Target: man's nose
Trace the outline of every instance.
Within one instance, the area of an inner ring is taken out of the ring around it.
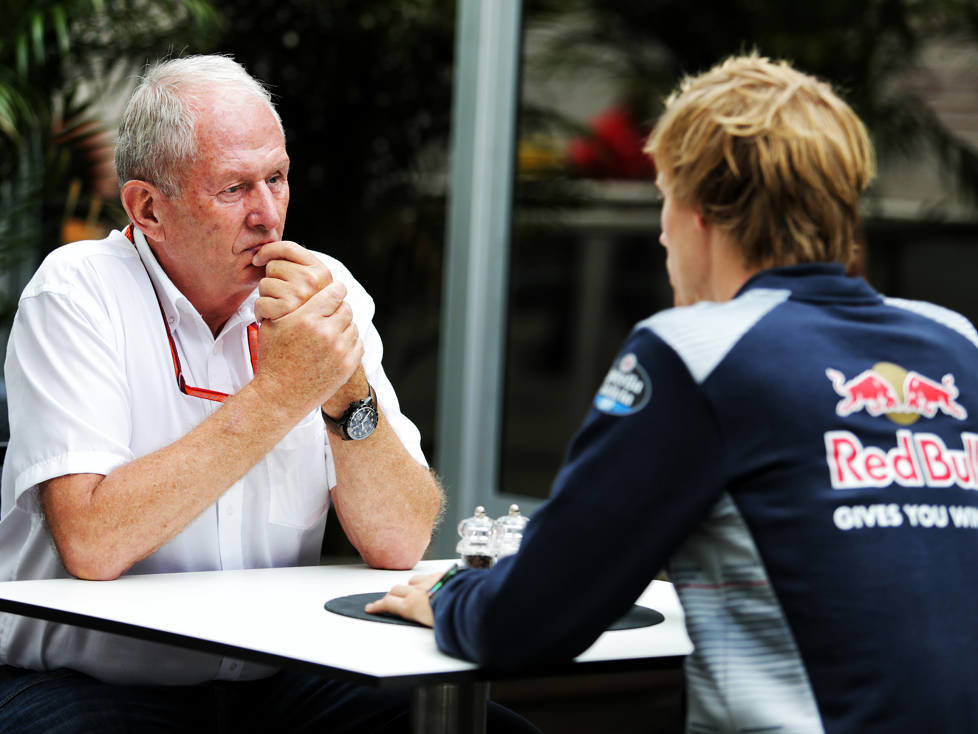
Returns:
[[[277,229],[281,223],[278,200],[271,190],[266,182],[262,181],[253,188],[250,193],[250,210],[247,216],[247,223],[249,227],[270,230]]]

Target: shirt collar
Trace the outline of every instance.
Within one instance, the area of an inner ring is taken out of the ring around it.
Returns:
[[[136,251],[149,276],[167,320],[172,329],[178,327],[182,313],[199,315],[193,305],[172,281],[163,269],[142,232],[133,225],[131,229]],[[254,304],[258,296],[257,287],[245,300],[233,315],[229,318],[222,331],[226,331],[240,324],[248,325],[254,321]]]
[[[737,295],[739,296],[754,288],[785,289],[791,291],[791,299],[813,302],[834,302],[847,301],[855,303],[879,303],[882,297],[862,278],[846,275],[844,267],[838,263],[815,263],[767,269],[753,275],[741,288]]]

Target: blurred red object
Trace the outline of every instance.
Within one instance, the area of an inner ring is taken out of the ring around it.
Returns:
[[[616,105],[590,120],[591,136],[572,139],[568,145],[567,158],[571,167],[578,175],[595,178],[634,179],[651,178],[653,170],[651,159],[642,151],[646,137],[640,130],[628,108],[623,105]]]

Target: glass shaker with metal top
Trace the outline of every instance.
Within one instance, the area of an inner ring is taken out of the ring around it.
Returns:
[[[456,550],[459,554],[463,565],[470,568],[489,568],[493,564],[494,558],[491,545],[491,537],[493,522],[483,506],[476,506],[474,515],[462,520],[458,526],[458,533],[461,538],[457,545]]]
[[[521,543],[524,529],[530,518],[521,513],[518,504],[511,504],[507,514],[496,519],[493,525],[491,537],[491,545],[494,557],[498,559],[516,553]]]

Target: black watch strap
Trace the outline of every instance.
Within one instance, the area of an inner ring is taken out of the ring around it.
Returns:
[[[346,410],[340,418],[332,418],[321,409],[322,417],[327,427],[344,440],[362,440],[370,436],[376,427],[379,416],[377,409],[375,392],[368,383],[369,393],[365,399],[352,401]]]

